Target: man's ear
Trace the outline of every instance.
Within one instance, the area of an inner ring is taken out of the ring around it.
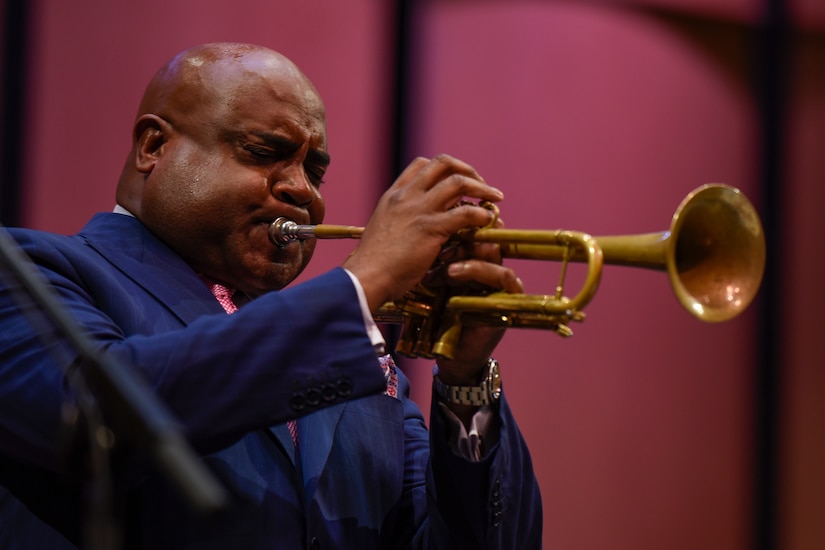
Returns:
[[[135,166],[138,172],[145,173],[150,173],[163,152],[164,146],[172,134],[172,126],[166,121],[154,114],[144,114],[136,121],[134,130],[135,140]]]

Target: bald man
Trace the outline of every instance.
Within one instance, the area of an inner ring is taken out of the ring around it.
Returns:
[[[357,247],[342,266],[308,282],[287,288],[312,258],[314,242],[306,239],[278,247],[269,240],[269,224],[279,216],[314,225],[324,219],[322,180],[329,163],[323,103],[314,87],[293,63],[274,51],[254,45],[223,43],[198,46],[179,54],[158,72],[147,87],[134,123],[133,143],[117,186],[115,212],[96,214],[77,236],[61,236],[22,229],[9,231],[59,293],[63,305],[102,351],[143,378],[179,421],[186,437],[233,497],[230,510],[206,519],[189,510],[166,481],[140,460],[140,449],[118,457],[118,491],[124,540],[135,548],[531,548],[541,546],[541,503],[529,455],[504,396],[486,382],[499,371],[491,356],[502,332],[490,328],[464,329],[453,358],[438,360],[430,430],[409,395],[409,382],[387,354],[370,314],[418,284],[442,252],[447,239],[461,229],[489,225],[492,216],[486,209],[455,205],[465,198],[495,202],[504,198],[468,165],[450,156],[414,160],[380,200]],[[57,360],[48,348],[63,345],[58,339],[45,346],[4,287],[0,301],[0,453],[2,461],[0,511],[17,526],[8,541],[44,540],[56,546],[83,544],[83,479],[57,458],[62,405],[75,399],[62,377],[77,355]],[[514,272],[501,264],[494,245],[453,252],[446,274],[456,284],[472,282],[511,292],[523,292]]]

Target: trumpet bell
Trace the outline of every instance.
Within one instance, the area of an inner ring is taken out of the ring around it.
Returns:
[[[752,204],[738,189],[725,185],[714,184],[702,186],[686,196],[674,214],[667,239],[669,244],[666,250],[666,268],[673,291],[683,307],[699,319],[709,322],[722,322],[737,316],[751,303],[758,291],[763,276],[766,257],[765,238],[758,214]]]

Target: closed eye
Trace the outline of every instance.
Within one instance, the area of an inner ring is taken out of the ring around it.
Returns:
[[[323,168],[319,167],[305,166],[305,171],[309,180],[315,187],[319,187],[325,182],[323,178],[326,171],[325,167]]]
[[[288,157],[291,153],[285,152],[280,152],[267,147],[258,146],[258,145],[249,144],[244,146],[244,148],[254,159],[269,162],[273,162],[281,160]]]
[[[304,164],[304,168],[310,181],[317,187],[324,183],[323,178],[330,163],[330,157],[328,153],[318,150],[309,150]]]

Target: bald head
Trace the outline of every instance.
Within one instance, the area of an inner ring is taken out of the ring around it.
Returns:
[[[178,54],[156,73],[146,89],[136,116],[153,113],[166,118],[182,119],[205,111],[230,107],[237,97],[250,87],[258,84],[265,79],[279,80],[287,88],[292,88],[294,82],[306,87],[307,91],[317,98],[317,93],[311,83],[291,60],[277,52],[257,45],[234,43],[213,43],[194,47]]]

